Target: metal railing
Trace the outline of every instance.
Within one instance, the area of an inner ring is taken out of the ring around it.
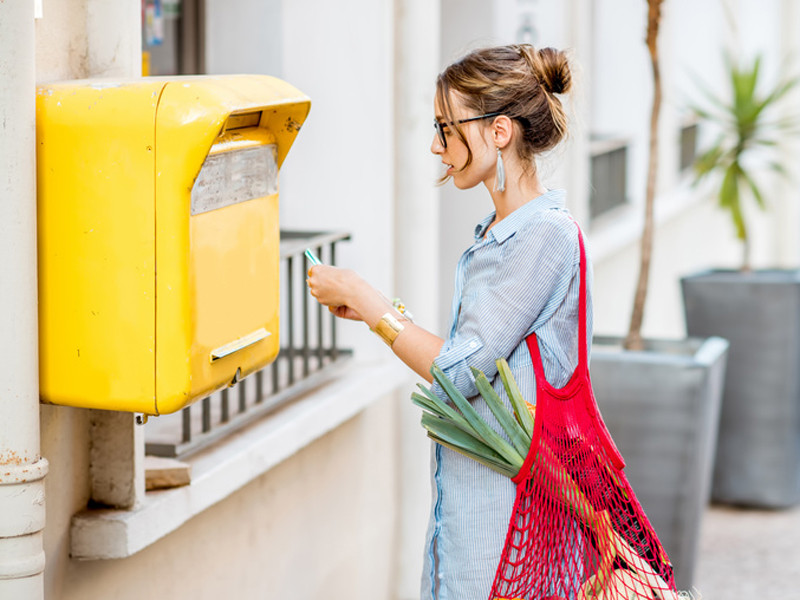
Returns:
[[[336,243],[350,239],[349,234],[300,231],[281,231],[280,245],[281,265],[281,309],[280,330],[281,350],[273,363],[243,379],[232,388],[225,388],[174,414],[150,419],[146,426],[146,453],[152,455],[183,458],[237,430],[330,379],[353,351],[339,347],[336,332],[336,319],[320,305],[310,300],[305,283],[306,273],[310,265],[303,253],[306,248],[312,248],[325,264],[336,264]]]

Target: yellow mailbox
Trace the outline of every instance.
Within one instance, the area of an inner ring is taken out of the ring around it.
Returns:
[[[38,201],[40,352],[40,394],[44,402],[158,415],[173,412],[266,365],[278,355],[279,263],[278,171],[309,110],[310,100],[289,84],[268,76],[241,76],[141,79],[125,82],[79,81],[40,86],[37,95]]]

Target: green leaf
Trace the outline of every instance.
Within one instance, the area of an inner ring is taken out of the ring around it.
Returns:
[[[739,168],[738,163],[734,162],[728,166],[725,172],[719,193],[719,203],[721,207],[730,210],[739,204],[738,173]]]
[[[703,77],[691,70],[688,73],[689,77],[693,80],[695,86],[706,99],[709,103],[715,106],[725,112],[729,112],[730,108],[728,105],[708,88]]]
[[[720,138],[715,145],[703,153],[695,160],[694,167],[696,177],[696,181],[698,181],[714,171],[719,167],[722,158],[725,154],[725,150],[722,145],[724,138]]]
[[[784,132],[790,135],[797,135],[798,127],[800,127],[800,115],[796,114],[793,114],[781,117],[770,123],[764,125],[774,127],[780,131]]]
[[[740,201],[739,180],[740,168],[738,163],[734,162],[728,168],[723,179],[719,194],[720,206],[728,210],[732,218],[738,239],[742,240],[746,240],[746,230],[742,213]]]
[[[776,148],[779,142],[777,140],[766,138],[759,138],[753,140],[753,144],[756,145],[765,147],[770,148]]]
[[[495,450],[512,464],[520,463],[524,459],[516,449],[496,433],[481,417],[470,403],[458,390],[439,367],[434,364],[431,369],[434,378],[480,437],[483,442]]]
[[[757,203],[762,210],[766,210],[766,204],[762,194],[757,184],[748,173],[742,171],[741,175],[745,180],[748,184],[751,191]]]
[[[474,452],[491,459],[502,461],[503,457],[487,445],[473,435],[466,432],[461,429],[448,420],[427,413],[423,413],[421,419],[421,423],[424,428],[452,444],[457,444],[462,447],[467,448]]]
[[[534,427],[534,420],[520,391],[508,365],[505,359],[501,359],[496,362],[498,368],[498,372],[509,397],[517,420],[523,428],[528,436],[532,439]]]
[[[515,469],[507,465],[507,463],[492,460],[463,448],[456,445],[452,444],[430,432],[427,434],[432,440],[449,449],[462,454],[505,476],[512,478],[518,474],[519,469]]]
[[[435,394],[427,387],[422,384],[418,383],[417,387],[422,394],[433,402],[442,402],[436,394]]]
[[[457,411],[421,385],[419,386],[426,394],[412,393],[412,400],[418,405],[430,412],[449,419],[455,423],[458,423],[462,428],[475,430],[469,424],[467,420]]]
[[[769,168],[781,176],[785,178],[790,179],[791,175],[784,165],[782,163],[775,161],[769,162]]]
[[[800,78],[796,77],[793,77],[778,84],[777,87],[764,98],[761,103],[764,108],[768,107],[774,104],[778,101],[793,89],[800,83]]]
[[[465,420],[454,421],[431,410],[430,405],[425,406],[424,401],[420,400],[422,396],[417,396],[416,398],[412,398],[412,402],[423,409],[422,417],[428,416],[442,419],[463,431],[465,433],[477,439],[477,434]]]
[[[444,442],[454,449],[463,453],[467,453],[471,457],[490,467],[488,463],[501,466],[509,471],[512,477],[517,473],[524,461],[520,461],[511,463],[488,446],[446,420],[435,417],[429,414],[423,414],[422,425],[428,431],[430,436],[440,442]]]
[[[516,449],[522,456],[526,456],[530,448],[531,437],[526,435],[526,432],[509,411],[484,374],[479,369],[471,368],[475,380],[476,386],[484,400],[507,435]]]
[[[689,106],[689,110],[692,114],[701,119],[710,120],[716,118],[711,112],[705,109],[695,105]]]
[[[470,447],[493,459],[503,459],[496,452],[477,439],[473,430],[464,430],[459,425],[452,422],[445,418],[438,417],[424,411],[421,416],[421,424],[425,430],[432,431],[441,437],[448,439],[453,443],[460,443],[466,447]]]
[[[751,68],[743,67],[734,67],[731,72],[731,75],[735,99],[734,104],[745,110],[752,109],[754,95],[760,69],[761,59],[760,55],[755,57],[754,62]]]

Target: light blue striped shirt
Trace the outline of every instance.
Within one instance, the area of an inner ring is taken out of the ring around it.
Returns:
[[[578,363],[578,321],[580,258],[577,228],[564,207],[565,191],[551,190],[520,207],[486,232],[495,215],[491,214],[476,227],[474,243],[458,261],[449,335],[435,361],[466,397],[474,399],[478,394],[469,366],[483,371],[505,403],[509,403],[494,361],[505,357],[525,399],[535,403],[535,376],[525,338],[536,331],[547,380],[557,388],[566,384]],[[515,499],[515,486],[509,479],[460,454],[433,443],[431,456],[432,502],[421,587],[421,600],[486,600],[491,589]],[[591,266],[587,270],[587,342],[592,343]],[[502,431],[484,401],[478,398],[473,404],[481,416],[497,430]],[[443,399],[447,397],[436,383],[431,389]]]

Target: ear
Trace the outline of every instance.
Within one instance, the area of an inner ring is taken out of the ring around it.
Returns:
[[[511,119],[505,115],[500,115],[495,117],[492,123],[492,134],[494,145],[498,148],[503,149],[509,144],[513,135],[513,124]]]

